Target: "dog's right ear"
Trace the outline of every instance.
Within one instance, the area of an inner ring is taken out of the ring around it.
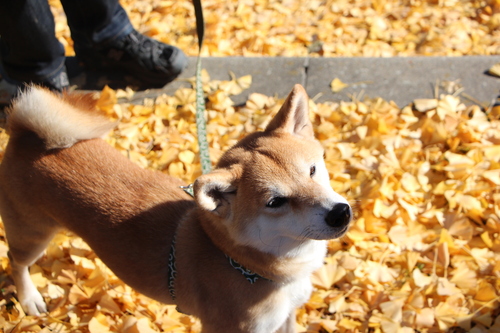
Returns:
[[[196,200],[200,207],[217,215],[223,218],[229,214],[230,196],[235,195],[236,187],[233,183],[236,177],[230,170],[224,169],[218,169],[198,177],[194,184],[194,195]]]
[[[308,96],[306,91],[300,84],[296,84],[291,92],[278,112],[268,125],[265,131],[268,132],[278,132],[291,134],[305,138],[314,138],[314,133],[312,124],[309,118]]]

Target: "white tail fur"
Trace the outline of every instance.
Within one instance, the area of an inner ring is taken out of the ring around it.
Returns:
[[[77,142],[83,140],[102,137],[115,126],[109,119],[102,115],[85,111],[63,100],[53,93],[46,89],[34,86],[30,86],[14,101],[12,106],[8,112],[9,113],[7,126],[14,132],[19,129],[23,129],[34,132],[45,141],[47,149],[58,148],[66,148],[71,146]]]

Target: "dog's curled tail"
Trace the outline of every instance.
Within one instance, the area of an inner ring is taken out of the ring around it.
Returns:
[[[79,141],[94,138],[102,137],[116,125],[105,116],[95,111],[95,102],[90,95],[77,95],[65,94],[61,97],[44,88],[32,85],[27,87],[13,102],[12,106],[7,111],[7,128],[11,136],[33,131],[44,141],[47,149],[58,148],[67,148]]]

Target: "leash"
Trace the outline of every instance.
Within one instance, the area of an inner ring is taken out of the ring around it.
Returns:
[[[212,167],[209,152],[209,148],[207,140],[207,136],[205,112],[205,104],[201,76],[201,52],[204,38],[205,26],[203,15],[203,10],[201,0],[193,0],[196,20],[196,27],[198,38],[198,56],[196,66],[196,122],[199,150],[202,172],[204,174],[209,173]]]
[[[193,0],[196,20],[196,27],[198,38],[198,45],[199,49],[196,67],[196,120],[197,134],[202,172],[204,174],[209,173],[212,169],[207,138],[205,111],[205,104],[201,76],[201,51],[203,43],[205,26],[204,21],[201,0]],[[175,246],[176,242],[176,235],[174,235],[171,246],[168,263],[169,272],[168,279],[168,289],[172,300],[176,300],[175,285],[175,280],[177,275]],[[226,255],[230,265],[236,270],[239,271],[250,284],[254,284],[257,279],[269,280],[247,269],[230,257]],[[193,196],[193,184],[181,187],[184,191]]]
[[[207,140],[206,122],[205,115],[205,104],[201,76],[201,52],[204,38],[205,26],[202,7],[201,0],[193,0],[196,23],[196,28],[198,39],[198,53],[195,76],[196,76],[195,86],[196,92],[196,122],[199,151],[202,173],[205,174],[211,172],[211,162],[209,154],[209,148]],[[175,261],[175,251],[176,235],[174,235],[174,239],[172,241],[169,257],[168,266],[169,270],[168,283],[169,292],[172,299],[176,300],[175,287],[175,280],[177,273]],[[189,185],[181,187],[185,192],[194,197],[193,183]]]
[[[193,0],[196,23],[196,29],[198,37],[198,55],[196,65],[195,80],[196,102],[196,110],[195,114],[196,120],[197,135],[201,168],[203,174],[209,173],[212,169],[207,138],[205,111],[205,103],[201,75],[201,52],[204,38],[205,26],[202,7],[201,0]],[[181,187],[185,192],[194,197],[193,183],[189,185]]]

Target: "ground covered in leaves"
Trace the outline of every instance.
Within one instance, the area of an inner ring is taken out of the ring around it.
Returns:
[[[254,56],[357,56],[434,55],[487,55],[500,53],[500,0],[492,0],[301,0],[233,0],[229,1],[203,0],[206,29],[206,37],[202,55],[221,56],[237,55]],[[134,26],[140,31],[161,41],[176,45],[190,55],[198,55],[193,6],[191,0],[122,0]],[[59,0],[50,0],[57,18],[56,23],[57,37],[65,45],[68,56],[74,54],[70,33]]]
[[[317,135],[326,149],[326,162],[331,178],[332,187],[352,201],[356,212],[355,222],[346,236],[329,244],[329,253],[324,266],[312,276],[315,289],[309,302],[297,311],[297,325],[300,332],[445,332],[453,328],[461,332],[500,332],[499,306],[500,268],[500,126],[498,107],[482,110],[477,106],[464,106],[457,96],[444,95],[435,100],[417,100],[414,105],[400,109],[395,104],[379,99],[347,102],[316,104],[310,100],[310,114]],[[50,245],[46,255],[31,269],[32,276],[48,302],[50,314],[39,318],[25,316],[14,296],[15,289],[8,276],[9,268],[4,239],[0,243],[0,280],[2,291],[0,325],[7,332],[37,331],[126,332],[200,332],[199,322],[191,317],[177,313],[174,308],[147,299],[119,281],[80,239],[61,233]],[[172,96],[161,96],[142,105],[132,105],[125,101],[134,95],[132,91],[116,91],[106,88],[100,93],[99,108],[120,120],[119,125],[108,137],[108,142],[143,167],[163,171],[191,183],[200,173],[197,142],[195,138],[194,93],[192,89],[181,89]],[[229,97],[252,83],[249,76],[229,81],[214,81],[205,76],[205,91],[207,95],[208,139],[213,160],[247,133],[263,129],[283,101],[254,93],[243,107],[234,107]]]
[[[418,100],[412,105],[402,108],[381,99],[345,102],[310,103],[310,114],[317,136],[326,148],[326,160],[333,188],[348,198],[356,210],[355,222],[345,237],[331,242],[325,264],[312,278],[315,289],[309,302],[297,311],[297,327],[300,332],[500,332],[500,238],[500,109],[493,107],[465,106],[458,96],[442,95],[436,99]],[[207,37],[204,55],[362,56],[498,54],[500,42],[500,3],[496,1],[391,1],[205,1]],[[200,324],[197,320],[140,295],[117,279],[80,239],[69,234],[59,234],[48,248],[47,253],[31,270],[32,277],[48,302],[50,313],[40,318],[26,316],[15,299],[15,288],[12,284],[3,229],[0,228],[0,327],[6,332],[200,332]],[[116,91],[107,88],[98,94],[100,109],[121,120],[107,141],[141,166],[162,171],[190,182],[200,174],[194,115],[194,90],[185,89],[134,105],[128,102],[135,95],[132,90]],[[234,106],[229,98],[251,85],[251,77],[236,78],[231,81],[215,81],[204,75],[204,86],[207,99],[208,139],[213,160],[247,133],[263,129],[284,101],[254,93],[243,106]],[[128,1],[124,3],[135,26],[151,36],[179,46],[192,55],[197,54],[191,1]],[[65,43],[67,54],[73,54],[71,40],[58,3],[51,1],[56,17],[58,37]],[[0,157],[8,136],[1,132]]]

